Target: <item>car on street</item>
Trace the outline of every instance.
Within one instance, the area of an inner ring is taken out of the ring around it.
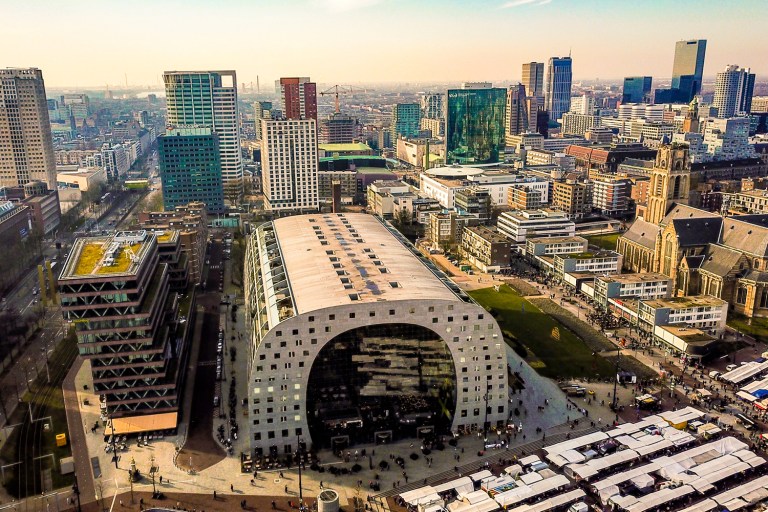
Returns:
[[[729,372],[735,370],[739,366],[735,364],[730,364],[726,366],[726,371]]]

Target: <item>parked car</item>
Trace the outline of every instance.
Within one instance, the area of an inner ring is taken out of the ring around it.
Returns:
[[[734,369],[738,368],[738,365],[734,364],[730,364],[726,366],[726,371],[730,372],[731,371],[736,370]]]

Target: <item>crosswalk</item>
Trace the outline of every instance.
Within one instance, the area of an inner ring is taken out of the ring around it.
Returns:
[[[539,439],[526,444],[515,446],[506,450],[502,450],[468,464],[458,467],[458,472],[454,469],[437,474],[427,478],[426,483],[422,480],[384,491],[373,496],[374,499],[383,499],[391,497],[428,485],[433,485],[452,480],[462,475],[466,476],[484,469],[489,465],[497,464],[500,459],[508,459],[514,456],[519,458],[525,454],[529,455],[536,452],[544,447],[566,441],[570,432],[570,438],[574,438],[598,431],[598,427],[589,427],[585,429],[565,432],[547,437],[546,441]]]

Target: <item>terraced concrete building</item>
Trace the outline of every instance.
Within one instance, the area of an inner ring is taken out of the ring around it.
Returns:
[[[157,235],[143,231],[118,233],[112,236],[81,238],[77,239],[59,277],[59,288],[64,319],[73,323],[76,329],[80,354],[91,361],[94,391],[101,397],[102,409],[113,418],[125,418],[123,427],[130,422],[127,418],[140,417],[147,430],[175,429],[187,354],[185,322],[176,322],[180,310],[191,305],[169,290],[169,264],[160,262]]]
[[[249,432],[252,446],[258,451],[291,453],[299,437],[316,445],[339,449],[355,443],[380,443],[408,437],[474,431],[504,425],[508,417],[507,361],[501,330],[493,318],[410,245],[398,232],[371,214],[308,214],[278,219],[259,227],[248,242],[245,267],[245,304],[251,339],[249,364]]]

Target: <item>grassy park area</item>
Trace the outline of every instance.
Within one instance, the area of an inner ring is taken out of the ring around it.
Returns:
[[[755,317],[751,319],[742,315],[734,313],[730,313],[727,320],[727,325],[741,332],[754,338],[760,342],[768,343],[768,318]]]
[[[611,234],[597,235],[587,236],[585,237],[591,245],[597,246],[603,249],[612,250],[616,250],[617,239],[621,236],[621,233],[609,233]]]
[[[469,292],[474,299],[493,314],[505,335],[506,341],[534,367],[542,375],[552,378],[570,378],[586,377],[612,378],[616,368],[604,358],[593,354],[592,350],[577,336],[556,320],[543,312],[508,286],[502,285],[497,293],[493,287]],[[524,351],[519,350],[522,345]]]

